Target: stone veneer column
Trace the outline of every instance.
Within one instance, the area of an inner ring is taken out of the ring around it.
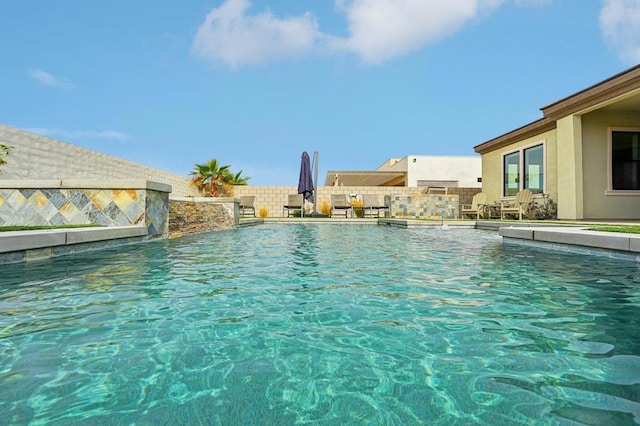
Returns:
[[[163,191],[162,188],[158,188],[154,185],[149,186],[150,182],[148,182],[148,186],[145,195],[145,224],[148,230],[147,235],[148,238],[167,238],[169,233],[169,192]]]
[[[239,199],[233,198],[201,197],[177,197],[171,199],[169,205],[169,237],[171,238],[208,232],[225,229],[233,228],[238,222],[238,209]]]

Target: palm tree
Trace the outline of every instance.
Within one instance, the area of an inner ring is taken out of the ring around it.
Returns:
[[[241,169],[239,172],[232,176],[229,183],[232,185],[246,185],[248,184],[248,180],[252,178],[248,177],[241,177],[242,171]]]
[[[8,155],[10,151],[10,150],[14,148],[12,146],[8,146],[0,143],[0,166],[7,164],[7,162],[4,158],[4,156]]]
[[[195,164],[195,169],[190,173],[193,177],[191,180],[193,185],[200,191],[203,192],[208,188],[210,197],[216,197],[218,193],[218,187],[224,184],[228,184],[228,182],[232,176],[228,169],[229,169],[230,165],[219,166],[217,159],[213,159],[204,164]]]

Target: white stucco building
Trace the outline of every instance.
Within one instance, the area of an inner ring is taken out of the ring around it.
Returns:
[[[328,171],[324,186],[393,186],[416,187],[454,187],[481,188],[482,161],[480,156],[445,156],[409,155],[402,158],[391,158],[387,160],[374,171]]]

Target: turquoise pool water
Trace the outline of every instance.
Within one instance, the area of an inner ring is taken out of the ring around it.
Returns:
[[[581,424],[620,425],[640,423],[640,267],[636,263],[591,256],[580,256],[503,244],[494,232],[459,229],[396,229],[374,226],[290,225],[258,227],[145,244],[28,264],[0,266],[0,424],[327,424],[419,424],[444,425]]]

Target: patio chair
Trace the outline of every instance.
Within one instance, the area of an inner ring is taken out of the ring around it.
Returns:
[[[331,194],[331,212],[330,216],[333,217],[335,213],[333,212],[335,211],[339,212],[343,212],[347,219],[349,212],[353,219],[354,214],[353,208],[347,201],[346,194]]]
[[[240,216],[245,216],[249,213],[254,217],[256,217],[256,213],[254,205],[256,196],[240,196],[239,212]]]
[[[289,194],[287,204],[283,206],[283,212],[282,216],[284,217],[285,211],[286,211],[288,217],[297,210],[300,210],[300,217],[304,217],[304,199],[302,194]]]
[[[526,216],[529,209],[532,203],[532,191],[528,189],[523,189],[517,193],[514,200],[506,201],[501,202],[501,208],[500,206],[501,217],[504,221],[506,215],[512,214],[518,216],[518,220],[522,220],[523,216]]]
[[[379,202],[379,198],[378,195],[372,194],[363,194],[363,199],[364,217],[380,217],[380,210],[384,211],[386,217],[388,214],[388,207],[383,204]]]
[[[481,192],[473,196],[471,204],[465,204],[461,205],[461,216],[464,220],[465,215],[474,215],[478,221],[484,214],[484,210],[486,206],[487,195]]]

